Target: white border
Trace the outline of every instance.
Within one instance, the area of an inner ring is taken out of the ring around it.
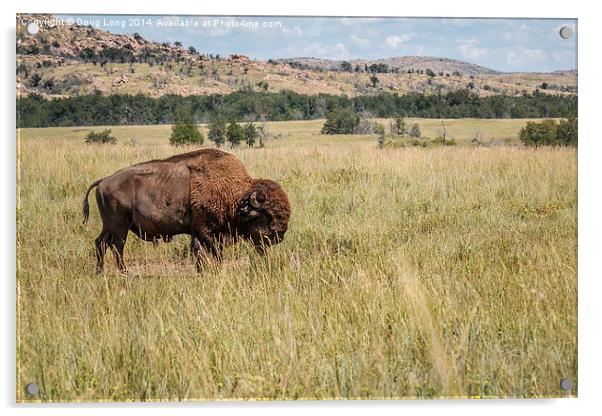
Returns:
[[[602,346],[600,333],[601,301],[601,270],[597,255],[601,247],[600,182],[602,131],[600,120],[601,80],[600,46],[602,21],[592,4],[552,0],[544,1],[505,0],[501,2],[439,1],[423,1],[397,2],[374,0],[353,4],[347,1],[328,2],[316,0],[305,0],[292,5],[281,1],[256,1],[232,0],[206,3],[181,0],[170,0],[165,2],[143,3],[108,0],[93,3],[58,0],[44,3],[28,0],[22,0],[15,4],[2,4],[3,42],[2,84],[4,137],[0,140],[2,146],[1,183],[0,193],[3,224],[0,251],[0,263],[4,267],[1,308],[3,320],[1,343],[3,370],[0,379],[1,403],[7,414],[28,414],[42,410],[55,415],[78,415],[82,413],[103,414],[109,409],[115,413],[142,413],[150,415],[163,415],[176,409],[182,415],[214,412],[233,414],[242,411],[257,415],[286,413],[305,415],[309,412],[323,414],[339,411],[362,415],[369,411],[396,414],[406,411],[419,411],[424,414],[499,415],[511,413],[589,414],[601,408],[597,399],[600,387]],[[558,400],[417,401],[385,402],[354,401],[348,402],[252,402],[166,404],[58,405],[32,406],[15,404],[15,182],[15,59],[14,26],[16,12],[83,13],[272,15],[389,16],[524,17],[579,18],[579,104],[580,132],[579,157],[579,398]]]

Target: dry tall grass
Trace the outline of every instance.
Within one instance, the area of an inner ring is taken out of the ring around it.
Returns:
[[[188,256],[188,239],[183,237],[156,247],[130,236],[125,255],[132,275],[119,276],[110,254],[106,275],[94,276],[93,241],[101,228],[94,202],[90,223],[82,226],[81,201],[90,182],[129,164],[180,152],[166,144],[98,146],[82,144],[84,133],[64,128],[60,138],[46,139],[47,130],[26,130],[21,136],[18,215],[18,400],[32,400],[22,392],[26,383],[40,383],[40,400],[178,400],[248,398],[371,398],[496,396],[539,397],[567,395],[557,388],[561,377],[577,378],[576,152],[571,149],[476,148],[376,149],[375,143],[358,140],[315,138],[297,145],[293,137],[273,141],[268,148],[234,150],[253,175],[278,180],[288,192],[294,210],[286,240],[261,259],[244,243],[227,250],[223,264],[214,264],[198,276]]]

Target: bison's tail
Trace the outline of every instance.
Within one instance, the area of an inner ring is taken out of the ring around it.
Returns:
[[[85,224],[89,217],[89,208],[88,197],[91,190],[98,185],[101,181],[105,179],[106,178],[102,178],[92,183],[88,189],[85,196],[83,203],[83,218],[84,216],[83,223]]]

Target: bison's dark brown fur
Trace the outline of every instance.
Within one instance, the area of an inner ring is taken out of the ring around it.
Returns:
[[[178,234],[191,234],[191,250],[199,270],[206,255],[212,255],[219,258],[223,247],[241,238],[251,241],[259,252],[263,254],[265,247],[282,241],[287,228],[290,215],[290,206],[286,193],[276,182],[264,179],[252,179],[240,161],[231,154],[215,149],[204,149],[159,160],[155,160],[138,164],[119,170],[112,175],[96,181],[87,190],[83,205],[84,223],[89,217],[88,196],[92,188],[96,187],[96,200],[104,227],[96,240],[97,271],[102,272],[105,252],[109,246],[112,250],[121,271],[125,270],[123,252],[129,230],[146,241],[169,240]]]

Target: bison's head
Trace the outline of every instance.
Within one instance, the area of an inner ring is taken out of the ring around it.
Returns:
[[[254,181],[252,186],[243,196],[240,200],[238,206],[238,215],[240,223],[239,233],[250,240],[254,245],[262,253],[266,246],[276,244],[282,241],[287,230],[291,211],[287,195],[281,187],[274,181],[261,179]]]

